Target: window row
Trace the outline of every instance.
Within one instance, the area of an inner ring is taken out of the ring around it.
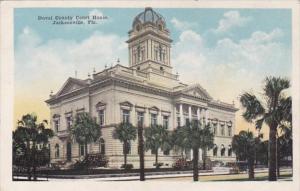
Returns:
[[[131,142],[126,143],[128,144],[123,144],[123,154],[132,154],[131,150],[132,152],[132,149]],[[170,150],[165,150],[164,152],[163,150],[163,155],[170,155]],[[157,154],[154,152],[156,152],[155,150],[151,150],[151,154],[153,155]],[[139,152],[139,148],[137,145],[137,154],[141,153]]]
[[[98,143],[99,144],[99,148],[98,153],[103,154],[105,154],[105,143],[104,139],[101,138]],[[55,144],[54,149],[54,156],[55,158],[59,158],[61,157],[60,154],[60,144]],[[71,158],[72,149],[71,145],[72,144],[68,142],[66,146],[67,150],[66,148],[66,154],[67,158]],[[84,156],[86,153],[85,145],[83,144],[79,144],[79,156]]]
[[[232,155],[232,149],[230,144],[227,149],[225,148],[223,144],[222,143],[220,150],[215,144],[215,147],[213,149],[213,156],[226,156],[231,157]],[[219,152],[220,154],[217,153]]]
[[[130,118],[131,111],[123,109],[122,112],[122,122],[125,123],[131,123]],[[150,113],[150,125],[158,125],[158,114],[154,113]],[[145,113],[143,112],[137,112],[137,125],[144,125],[144,117]],[[167,128],[169,127],[169,116],[163,115],[162,116],[162,125]]]
[[[226,126],[225,128],[225,124],[220,124],[219,128],[217,123],[213,124],[213,131],[214,135],[228,136],[232,136],[232,126]]]

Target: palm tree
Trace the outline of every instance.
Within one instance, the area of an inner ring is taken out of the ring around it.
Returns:
[[[212,132],[209,124],[207,125],[205,125],[201,132],[201,138],[202,142],[201,147],[200,147],[203,153],[202,155],[203,165],[203,169],[206,169],[206,160],[207,150],[209,150],[213,148],[214,146],[214,136],[213,132]]]
[[[43,156],[49,156],[48,153],[43,152],[49,152],[47,145],[49,138],[53,137],[54,134],[52,130],[48,128],[46,128],[47,120],[43,120],[41,123],[37,123],[37,116],[34,114],[25,114],[22,118],[18,123],[17,129],[13,133],[13,161],[15,165],[20,166],[27,168],[28,178],[31,181],[31,170],[33,173],[33,177],[35,181],[37,179],[36,174],[36,167],[39,166],[46,165],[50,159],[42,160],[38,160]],[[38,144],[43,146],[42,150],[38,150],[37,146]]]
[[[277,181],[276,172],[276,163],[277,159],[276,154],[276,140],[277,130],[280,125],[282,121],[286,120],[285,112],[286,113],[290,114],[291,112],[289,105],[291,105],[291,97],[286,97],[283,91],[290,87],[290,83],[288,79],[284,79],[279,77],[267,77],[264,83],[263,94],[264,102],[260,101],[256,96],[250,93],[246,92],[240,97],[240,101],[245,110],[243,114],[244,119],[249,122],[255,122],[256,129],[261,129],[264,123],[268,124],[269,130],[269,181]]]
[[[71,134],[79,144],[84,144],[84,148],[85,152],[84,151],[85,157],[88,153],[87,152],[87,146],[89,143],[96,142],[101,136],[101,130],[99,124],[97,124],[96,119],[91,117],[89,114],[90,113],[82,112],[84,113],[80,113],[76,114],[75,119],[75,121],[71,128]]]
[[[156,168],[159,168],[158,159],[158,150],[160,149],[164,151],[170,150],[172,146],[170,133],[168,131],[164,126],[160,125],[153,125],[150,127],[145,129],[145,147],[147,152],[149,150],[154,151],[155,155],[155,164]]]
[[[185,145],[184,148],[187,149],[192,149],[193,151],[193,179],[194,181],[198,181],[198,170],[199,150],[201,148],[205,148],[209,149],[213,147],[214,139],[213,133],[211,131],[210,124],[204,125],[196,120],[186,124],[185,126],[179,127],[178,126],[177,133],[177,142],[181,142],[180,146],[181,145]]]
[[[130,123],[126,122],[122,122],[116,127],[114,131],[113,136],[115,139],[119,139],[123,144],[124,162],[124,168],[126,168],[127,162],[127,155],[129,151],[129,145],[131,140],[135,140],[137,136],[137,129]]]
[[[233,139],[232,140],[232,148],[234,152],[235,152],[238,159],[244,161],[242,160],[247,160],[248,166],[248,173],[249,179],[254,179],[254,164],[256,148],[259,144],[259,140],[261,139],[256,139],[253,135],[253,133],[248,130],[249,131],[240,131],[238,135],[234,135]]]
[[[178,152],[180,151],[181,157],[183,160],[184,156],[184,153],[186,149],[186,145],[185,140],[187,139],[185,139],[179,135],[179,129],[181,128],[180,126],[176,128],[172,133],[172,141],[174,149],[174,151]]]

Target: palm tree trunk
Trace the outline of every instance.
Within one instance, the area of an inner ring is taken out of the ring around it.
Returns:
[[[276,163],[277,159],[276,154],[276,135],[277,131],[276,130],[276,125],[272,125],[270,126],[269,139],[269,181],[275,181],[277,180],[276,173]]]
[[[277,144],[276,150],[277,156],[276,166],[277,170],[277,176],[279,179],[280,175],[280,150],[278,148],[279,145]]]
[[[254,160],[255,159],[252,158],[248,159],[248,176],[250,180],[253,180],[254,178]]]
[[[33,151],[33,154],[32,152],[33,158],[33,163],[32,161],[33,165],[32,164],[33,167],[33,178],[35,182],[37,179],[36,174],[37,158],[36,154],[37,156],[36,149],[36,144],[37,143],[33,142],[33,149],[32,147]]]
[[[143,127],[140,125],[139,124],[138,131],[138,141],[139,145],[138,149],[139,149],[140,167],[140,181],[144,181],[145,180],[144,163],[144,149],[143,132]]]
[[[206,170],[206,148],[203,148],[202,153],[203,166],[203,170]]]
[[[158,162],[158,149],[156,149],[155,154],[155,159],[156,169],[160,168],[159,167]]]
[[[124,142],[124,168],[126,168],[127,162],[127,142]]]
[[[193,151],[193,179],[194,181],[198,181],[199,180],[198,175],[198,171],[199,173],[198,168],[198,164],[199,154],[199,150],[198,148],[194,148]]]
[[[85,142],[85,156],[87,156],[88,152],[87,142]]]
[[[26,143],[26,162],[27,170],[28,180],[31,180],[31,164],[30,157],[31,153],[30,148],[30,144],[28,140]]]

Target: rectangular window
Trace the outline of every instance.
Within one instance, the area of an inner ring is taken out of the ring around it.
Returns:
[[[177,127],[180,127],[180,117],[177,117]]]
[[[167,116],[163,116],[163,126],[166,128],[170,127],[169,126],[169,117]]]
[[[165,150],[167,151],[163,151],[164,156],[165,155],[169,155],[170,154],[170,150]]]
[[[221,135],[224,136],[225,134],[225,132],[224,125],[221,125]]]
[[[185,120],[185,124],[189,124],[189,118],[186,118]]]
[[[228,136],[232,136],[232,129],[229,125],[228,128]]]
[[[54,120],[54,127],[56,132],[60,131],[59,130],[59,126],[60,122],[59,119],[60,118]]]
[[[123,112],[123,123],[129,123],[130,121],[130,111],[128,110],[122,110]]]
[[[140,127],[140,126],[143,127],[144,123],[144,113],[142,112],[137,112],[137,124],[138,122],[137,126]]]
[[[72,125],[72,118],[73,117],[69,116],[67,118],[66,116],[67,129],[70,130]]]
[[[214,135],[217,135],[217,124],[214,124],[213,127],[213,131]]]
[[[157,125],[157,114],[151,114],[151,125]]]
[[[104,116],[105,118],[104,114],[104,110],[99,110],[98,113],[99,121],[99,125],[102,126],[104,125],[104,118],[105,120]]]
[[[81,144],[79,145],[80,149],[80,156],[84,156],[85,154],[85,150],[84,152],[85,148],[83,144]]]

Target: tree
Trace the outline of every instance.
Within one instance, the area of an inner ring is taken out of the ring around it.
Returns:
[[[13,164],[20,167],[23,167],[27,169],[28,179],[31,180],[32,172],[34,181],[37,179],[36,174],[36,168],[40,166],[45,166],[43,165],[49,164],[50,160],[49,155],[50,150],[47,146],[48,141],[54,134],[51,129],[46,128],[47,121],[43,120],[41,123],[37,123],[37,116],[34,114],[25,114],[22,118],[18,123],[17,129],[13,133]],[[38,144],[40,146],[38,149]]]
[[[198,171],[199,149],[201,148],[205,148],[209,149],[213,147],[214,139],[213,132],[212,134],[210,124],[205,125],[196,120],[197,121],[188,122],[185,126],[179,127],[178,126],[177,133],[177,141],[175,141],[181,145],[185,145],[184,148],[187,149],[192,149],[193,151],[193,179],[194,181],[198,181]]]
[[[141,118],[138,123],[138,148],[139,152],[140,166],[140,181],[144,181],[145,179],[144,161],[144,146],[143,129],[143,122]]]
[[[291,157],[292,159],[292,147],[293,143],[292,132],[292,128],[291,123],[283,123],[281,127],[281,134],[277,139],[277,175],[279,178],[280,174],[280,167],[281,163],[285,157]]]
[[[201,132],[201,146],[200,148],[202,149],[203,169],[206,169],[206,160],[207,150],[209,150],[213,148],[214,146],[214,135],[211,130],[210,127],[209,123],[208,125],[205,125]]]
[[[178,126],[172,133],[172,142],[174,150],[174,151],[178,152],[179,150],[181,154],[181,158],[183,159],[184,153],[186,149],[186,145],[187,145],[185,141],[187,140],[182,137],[181,137],[179,133],[180,133],[179,129],[183,127]]]
[[[127,164],[127,155],[129,151],[129,145],[131,140],[135,140],[137,136],[137,130],[131,123],[123,122],[116,127],[114,131],[113,136],[115,139],[119,139],[123,144],[124,163],[124,168],[126,168]]]
[[[100,126],[101,125],[97,124],[96,119],[91,117],[89,113],[85,112],[81,113],[78,113],[76,114],[74,123],[71,127],[71,134],[79,144],[84,144],[84,148],[85,152],[84,151],[85,157],[87,154],[87,146],[89,143],[96,142],[101,136],[101,131]]]
[[[248,173],[249,179],[254,179],[254,161],[255,157],[256,149],[259,144],[260,137],[256,138],[252,135],[254,134],[248,130],[249,131],[240,131],[238,135],[234,135],[233,139],[232,140],[232,148],[234,152],[235,152],[238,159],[238,160],[242,161],[246,160],[248,164]]]
[[[276,162],[277,164],[276,149],[277,146],[276,141],[277,129],[283,121],[287,120],[286,114],[291,114],[291,97],[287,97],[283,92],[285,90],[289,88],[290,84],[289,80],[278,77],[267,77],[264,82],[263,94],[264,102],[260,101],[256,96],[251,93],[246,92],[240,97],[240,101],[245,110],[243,113],[243,117],[246,121],[251,122],[255,122],[256,129],[261,129],[265,122],[269,128],[269,177],[269,181],[277,181],[276,172]]]
[[[154,152],[155,154],[155,164],[156,168],[159,168],[158,159],[158,150],[160,149],[164,151],[170,150],[172,147],[171,136],[167,129],[164,126],[160,125],[153,125],[148,128],[145,129],[145,146],[146,150],[150,150]]]

